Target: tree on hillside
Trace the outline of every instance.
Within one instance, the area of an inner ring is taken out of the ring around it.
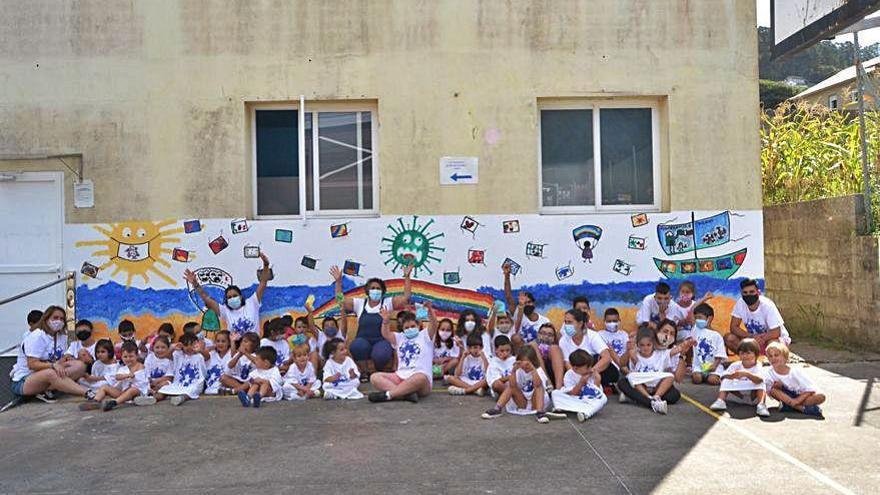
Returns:
[[[815,84],[843,69],[853,64],[853,46],[851,42],[841,43],[836,43],[829,41],[823,41],[810,48],[791,56],[777,60],[771,61],[773,42],[770,29],[766,27],[758,27],[759,56],[759,69],[760,79],[779,81],[783,80],[788,76],[800,76],[805,78],[810,85]],[[880,55],[880,43],[861,48],[863,60],[871,59]]]

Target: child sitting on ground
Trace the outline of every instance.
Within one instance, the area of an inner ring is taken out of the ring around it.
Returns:
[[[123,365],[117,368],[116,372],[108,377],[108,384],[103,385],[96,393],[93,401],[89,401],[80,405],[81,410],[97,409],[99,407],[105,412],[117,407],[118,403],[124,403],[143,396],[143,401],[136,402],[137,405],[146,405],[155,403],[155,399],[148,396],[149,384],[143,365],[138,361],[139,347],[132,341],[122,343],[121,350]],[[110,399],[105,399],[108,395]]]
[[[721,363],[728,357],[723,337],[711,328],[711,324],[714,317],[714,310],[707,303],[702,303],[693,308],[694,327],[690,334],[693,341],[693,369],[691,377],[694,384],[705,383],[712,385],[718,385],[722,382],[720,375],[722,370]]]
[[[144,362],[145,372],[150,383],[150,393],[153,394],[163,386],[171,382],[173,378],[174,370],[174,365],[172,360],[171,345],[166,336],[162,335],[157,335],[152,341],[150,350]]]
[[[616,308],[610,307],[605,310],[604,317],[604,329],[597,332],[607,344],[612,353],[612,361],[619,366],[622,364],[620,358],[625,354],[629,335],[620,329],[620,317],[619,312]]]
[[[483,351],[483,343],[482,336],[476,333],[470,333],[467,337],[467,352],[460,348],[460,352],[463,356],[459,361],[455,370],[455,375],[448,375],[443,378],[449,384],[448,391],[449,395],[459,395],[474,394],[482,397],[485,393],[486,381],[486,370],[488,366],[488,361]]]
[[[206,367],[205,390],[205,395],[215,395],[220,393],[222,375],[228,368],[228,364],[232,358],[230,333],[226,330],[216,332],[213,342],[213,348],[207,352],[203,351],[203,355],[208,354]]]
[[[539,329],[537,338],[528,345],[533,347],[538,355],[540,366],[550,378],[552,370],[550,354],[550,350],[553,346],[558,344],[558,336],[553,324],[548,322],[543,324]]]
[[[360,374],[357,366],[350,356],[347,345],[341,338],[332,339],[326,343],[322,353],[325,363],[323,370],[323,399],[362,399],[364,395],[358,389]]]
[[[650,408],[658,414],[668,414],[668,404],[675,404],[681,397],[679,392],[674,385],[674,375],[667,370],[671,367],[669,359],[670,354],[681,352],[677,347],[670,350],[654,348],[656,339],[653,330],[645,324],[638,329],[634,341],[630,339],[624,361],[626,365],[624,370],[625,374],[617,383],[618,388],[621,392],[621,403],[628,399],[639,405]]]
[[[460,357],[460,348],[455,343],[453,336],[453,323],[449,318],[444,318],[438,322],[438,332],[434,339],[433,366],[433,374],[435,378],[440,378],[451,373],[454,373]]]
[[[260,340],[257,334],[253,332],[247,332],[241,337],[237,351],[227,364],[227,369],[225,374],[221,375],[221,386],[220,394],[223,395],[229,394],[236,395],[242,390],[247,391],[249,387],[249,382],[250,374],[254,368],[253,360],[255,359],[253,354],[259,346]]]
[[[95,343],[95,351],[96,359],[92,365],[90,373],[80,379],[80,384],[89,388],[94,391],[98,390],[103,386],[107,384],[107,375],[115,374],[118,363],[115,357],[115,351],[113,343],[108,339],[102,339]]]
[[[301,344],[294,347],[292,353],[293,359],[293,363],[284,377],[283,393],[284,399],[291,400],[304,400],[310,398],[321,397],[321,381],[317,379],[314,367],[309,360],[309,347],[305,344]]]
[[[730,398],[736,402],[755,406],[757,416],[766,417],[770,415],[765,403],[765,388],[763,372],[757,358],[760,352],[760,347],[755,339],[742,339],[737,351],[741,361],[732,363],[729,367],[724,370],[718,396],[715,402],[710,405],[710,409],[717,411],[727,410],[726,400]]]
[[[554,410],[573,412],[577,413],[578,422],[583,422],[596,414],[607,402],[607,398],[603,391],[600,373],[593,368],[594,362],[592,356],[582,348],[571,353],[569,360],[571,367],[564,375],[562,389],[553,391],[551,395],[553,403]]]
[[[510,373],[516,360],[512,353],[512,344],[509,338],[504,335],[498,335],[494,340],[495,354],[490,362],[486,373],[486,377],[490,392],[493,397],[497,397],[504,392],[508,386]]]
[[[73,358],[83,362],[87,367],[95,362],[95,348],[97,341],[94,334],[92,321],[82,319],[77,322],[75,326],[75,332],[76,340],[71,342],[65,354],[73,357]]]
[[[202,392],[206,373],[206,368],[203,356],[197,351],[198,337],[190,332],[181,336],[180,341],[182,349],[174,352],[174,378],[172,383],[162,386],[155,395],[157,400],[163,400],[168,396],[173,396],[170,400],[172,405],[178,406],[188,399],[197,399]]]
[[[550,384],[547,376],[541,368],[537,353],[532,346],[524,346],[519,351],[510,375],[509,386],[502,392],[493,408],[482,414],[482,419],[492,419],[502,416],[502,407],[509,413],[517,415],[535,415],[538,422],[543,424],[549,422],[551,417],[565,417],[564,414],[547,413],[546,410],[551,402],[547,391]]]
[[[262,347],[269,346],[276,350],[276,360],[273,364],[279,367],[279,370],[282,374],[287,372],[290,364],[290,345],[285,338],[285,330],[284,323],[279,317],[268,322],[267,324],[265,337],[261,340],[259,345]],[[306,337],[304,333],[305,323],[303,323],[303,327],[298,334],[305,344]]]
[[[823,417],[820,405],[825,402],[826,397],[818,391],[813,382],[805,375],[801,369],[793,368],[787,365],[790,354],[788,347],[780,342],[772,342],[767,345],[765,353],[772,367],[767,371],[766,385],[769,395],[780,402],[780,412],[797,411],[810,416]]]
[[[284,363],[280,365],[282,370],[286,372],[292,362],[291,349],[297,345],[308,344],[309,348],[309,360],[317,370],[320,362],[319,354],[318,339],[310,334],[310,326],[306,317],[297,317],[294,322],[293,327],[285,327],[285,334],[288,344],[287,355]],[[319,332],[315,335],[323,333]]]
[[[276,350],[270,346],[261,346],[255,354],[254,369],[250,374],[250,385],[247,391],[239,391],[237,395],[243,407],[259,408],[263,402],[277,401],[283,399],[283,379],[276,364]]]
[[[121,341],[115,345],[115,358],[117,361],[121,360],[121,344],[128,341],[134,342],[139,349],[141,346],[141,341],[136,339],[136,329],[132,321],[126,319],[120,322],[117,328]]]

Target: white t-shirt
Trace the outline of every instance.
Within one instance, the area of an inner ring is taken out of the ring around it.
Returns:
[[[451,347],[447,347],[446,344],[441,341],[440,345],[435,345],[433,353],[434,358],[437,359],[446,357],[447,358],[454,359],[459,357],[461,353],[459,347],[453,344]],[[453,337],[450,337],[450,342],[451,342]]]
[[[135,372],[133,379],[129,378],[121,381],[116,380],[116,375],[130,373],[130,369],[124,365],[119,365],[114,373],[107,376],[108,383],[123,392],[133,386],[137,388],[141,395],[147,395],[149,391],[149,380],[145,368]]]
[[[685,321],[692,308],[696,306],[696,301],[692,301],[687,305],[683,305],[676,301],[674,301],[670,304],[674,304],[678,307],[677,311],[681,316],[681,320],[678,321],[678,328],[676,336],[676,341],[680,341],[684,340],[692,335],[692,332],[695,327],[692,323],[686,323]]]
[[[579,398],[598,399],[604,394],[600,384],[594,383],[594,379],[591,375],[579,392]],[[566,393],[570,393],[581,380],[581,376],[573,370],[569,370],[564,374],[562,391]]]
[[[433,353],[433,344],[431,340],[427,329],[422,329],[417,336],[411,339],[407,339],[402,333],[393,333],[395,340],[394,346],[397,354],[398,362],[396,374],[403,379],[407,379],[415,373],[422,373],[428,377],[429,381],[432,380]]]
[[[94,361],[96,357],[95,356],[95,349],[97,341],[93,342],[90,346],[83,346],[82,341],[76,340],[71,342],[66,351],[65,350],[65,355],[71,355],[74,359],[78,359],[79,354],[81,350],[85,349]]]
[[[747,378],[742,378],[732,379],[727,377],[732,374],[739,371],[744,371],[765,379],[766,383],[766,374],[764,371],[762,366],[758,363],[749,368],[745,368],[740,360],[730,364],[724,371],[722,377],[729,380],[753,383],[752,381]]]
[[[535,390],[535,385],[533,381],[532,373],[524,371],[523,369],[517,369],[516,374],[516,378],[517,384],[525,397],[530,400]],[[548,388],[548,379],[543,369],[538,367],[537,371],[545,392],[545,394]]]
[[[750,336],[769,332],[772,329],[779,327],[781,340],[790,342],[790,337],[780,313],[774,302],[765,296],[759,296],[759,304],[756,311],[751,311],[742,298],[737,300],[732,311],[731,316],[741,319]]]
[[[264,337],[260,342],[260,346],[268,346],[274,348],[276,351],[276,356],[275,365],[280,366],[289,359],[291,352],[290,346],[286,339],[282,339],[274,341]]]
[[[693,348],[693,368],[695,372],[700,371],[703,363],[713,364],[716,358],[727,359],[727,354],[723,337],[716,331],[709,329],[695,329],[690,333],[696,342]]]
[[[264,370],[258,368],[251,372],[250,380],[252,383],[254,379],[260,379],[267,380],[272,388],[273,393],[275,400],[281,400],[283,397],[283,383],[284,381],[277,366],[272,366],[274,367]]]
[[[227,363],[227,369],[226,374],[242,382],[248,381],[250,374],[255,368],[254,364],[250,361],[248,357],[242,355],[239,359],[234,367],[229,367],[229,363]]]
[[[316,381],[317,377],[312,363],[307,361],[304,370],[300,370],[296,364],[291,365],[284,377],[284,383],[296,383],[302,386],[307,387]]]
[[[537,339],[539,328],[547,323],[550,323],[550,320],[544,316],[538,313],[534,313],[537,317],[536,321],[530,321],[529,318],[523,315],[520,326],[519,333],[525,343],[527,344]]]
[[[671,367],[669,352],[668,350],[657,350],[655,349],[650,357],[645,357],[636,351],[632,354],[636,357],[636,362],[631,364],[630,370],[633,372],[649,373],[664,372]]]
[[[15,364],[11,372],[12,381],[19,381],[32,373],[26,361],[29,357],[38,359],[42,361],[57,361],[62,357],[68,345],[67,336],[65,332],[59,332],[55,337],[51,336],[41,329],[37,329],[28,333],[21,345],[22,352],[19,353]]]
[[[366,298],[356,298],[352,299],[353,308],[355,316],[358,317],[365,311],[370,314],[378,314],[383,307],[389,311],[393,311],[393,301],[391,297],[385,297],[380,304],[373,306],[366,304]]]
[[[342,363],[338,363],[331,358],[326,361],[323,370],[323,377],[325,386],[329,385],[333,387],[338,387],[342,384],[353,380],[358,381],[360,374],[356,364],[351,357],[347,357]],[[329,383],[326,379],[338,373],[340,378]],[[351,378],[351,371],[354,371],[354,378]]]
[[[155,380],[167,376],[173,376],[174,368],[174,364],[172,360],[168,358],[158,358],[154,353],[150,352],[145,359],[144,365],[148,379],[151,380]]]
[[[204,358],[202,354],[196,353],[189,355],[181,351],[175,351],[173,355],[174,357],[174,383],[183,387],[190,387],[197,384],[201,387],[205,379],[206,369]]]
[[[330,340],[327,336],[323,331],[323,330],[318,332],[316,347],[312,346],[314,339],[310,339],[310,351],[318,351],[319,356],[323,354],[323,349],[327,341]],[[344,340],[347,338],[346,332],[339,330],[334,338],[338,338]]]
[[[209,354],[209,359],[206,365],[205,386],[205,394],[214,394],[218,393],[220,385],[220,378],[225,371],[228,370],[228,364],[231,359],[233,354],[229,349],[224,356],[220,356],[216,350],[211,350]]]
[[[502,332],[497,329],[494,329],[490,336],[490,340],[491,356],[494,356],[495,352],[495,339],[499,336],[505,336],[509,339],[516,333],[512,329],[506,333]]]
[[[486,372],[487,381],[490,386],[496,381],[510,375],[513,365],[517,361],[513,355],[504,360],[500,360],[497,356],[490,359],[489,366]]]
[[[597,355],[609,348],[605,341],[598,333],[591,330],[585,330],[581,344],[576,344],[573,339],[566,334],[562,334],[559,339],[559,344],[565,363],[569,362],[569,355],[576,350],[581,349],[585,351],[592,356]]]
[[[650,294],[644,298],[636,315],[636,320],[638,324],[650,322],[659,323],[660,319],[660,308],[655,298],[655,294]],[[673,301],[670,301],[665,317],[677,323],[686,317],[682,312],[681,307]]]
[[[23,352],[23,343],[24,341],[31,332],[31,330],[26,330],[21,336],[18,347],[17,348],[17,358],[19,358],[24,355]],[[10,372],[10,377],[12,374],[12,372]]]
[[[219,316],[221,320],[225,322],[226,327],[233,336],[234,340],[249,332],[259,333],[259,329],[260,319],[259,312],[261,304],[255,293],[246,299],[243,305],[238,310],[232,310],[224,302],[218,302],[220,312]]]
[[[483,363],[482,356],[474,357],[467,353],[462,359],[461,375],[458,378],[472,385],[485,378],[486,374],[486,370]]]
[[[608,346],[616,352],[618,356],[622,356],[626,351],[627,345],[629,338],[629,334],[622,330],[617,330],[613,332],[610,332],[606,330],[601,330],[596,332]]]
[[[769,392],[775,382],[780,382],[783,387],[799,395],[806,392],[812,392],[817,393],[818,389],[812,381],[806,375],[800,368],[789,367],[789,373],[784,375],[777,372],[770,366],[766,372],[765,381],[766,388]]]
[[[121,366],[116,360],[108,364],[98,360],[93,363],[91,371],[91,375],[96,377],[100,377],[107,381],[107,377],[111,376],[116,374],[116,370]]]

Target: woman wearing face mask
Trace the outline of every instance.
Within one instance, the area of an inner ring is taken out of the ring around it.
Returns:
[[[21,345],[21,352],[12,371],[12,392],[19,397],[33,396],[52,390],[89,398],[95,396],[93,392],[75,382],[85,374],[85,364],[69,355],[63,355],[67,347],[66,320],[66,312],[59,306],[50,306],[44,313],[36,329],[28,335]]]
[[[187,269],[184,273],[184,277],[192,288],[196,290],[208,308],[215,312],[225,324],[225,329],[229,330],[232,337],[233,342],[237,342],[245,333],[252,332],[259,333],[260,316],[259,312],[264,292],[270,277],[269,260],[265,254],[261,253],[260,258],[263,263],[263,267],[257,288],[253,295],[245,299],[240,288],[234,285],[228,286],[225,291],[223,304],[219,303],[206,293],[193,272]]]
[[[550,357],[553,370],[554,380],[557,389],[563,389],[563,378],[566,371],[571,368],[569,361],[570,354],[578,349],[583,349],[593,357],[595,364],[593,369],[600,373],[603,386],[609,386],[616,383],[620,375],[617,368],[612,361],[610,350],[604,340],[595,332],[587,329],[588,316],[579,310],[571,309],[565,313],[559,344],[551,347],[550,352]]]
[[[492,337],[487,331],[480,318],[474,310],[466,309],[460,312],[455,333],[456,345],[465,348],[468,335],[474,332],[478,332],[481,336],[483,344],[483,352],[488,358],[492,358]]]
[[[370,278],[364,286],[365,298],[344,297],[342,282],[342,272],[336,265],[331,268],[330,273],[334,280],[337,298],[342,298],[342,313],[354,312],[358,319],[356,338],[350,343],[349,350],[361,372],[361,382],[369,381],[367,366],[368,361],[372,361],[376,371],[385,370],[393,358],[394,350],[391,345],[382,335],[382,318],[380,311],[384,308],[389,311],[401,309],[409,304],[411,293],[411,273],[414,265],[410,264],[403,267],[404,283],[404,291],[402,295],[386,298],[386,287],[384,281],[378,278]]]

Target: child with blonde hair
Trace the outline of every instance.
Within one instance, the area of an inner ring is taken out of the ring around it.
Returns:
[[[309,358],[310,350],[308,344],[301,344],[294,347],[292,351],[293,362],[284,376],[283,393],[284,399],[291,400],[304,400],[310,398],[316,398],[321,396],[321,381],[317,379],[316,373],[313,365]]]
[[[788,347],[783,343],[776,341],[768,344],[765,353],[771,365],[766,376],[766,389],[769,395],[781,403],[780,412],[796,411],[810,416],[823,417],[820,405],[825,402],[826,398],[824,394],[820,393],[812,381],[805,375],[801,369],[788,366],[788,361],[790,354]]]

